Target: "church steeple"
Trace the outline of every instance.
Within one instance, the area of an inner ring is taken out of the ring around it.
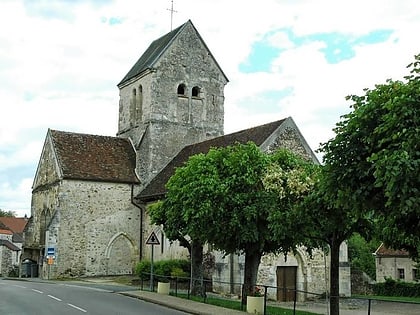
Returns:
[[[137,150],[137,170],[143,183],[146,183],[180,151],[184,146],[222,135],[224,126],[224,86],[229,81],[190,20],[152,43],[117,86],[120,90],[119,119],[118,136],[131,138]]]

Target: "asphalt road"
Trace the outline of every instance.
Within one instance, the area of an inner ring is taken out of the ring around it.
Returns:
[[[0,279],[0,314],[15,315],[48,315],[52,314],[57,315],[75,314],[80,315],[86,314],[99,315],[114,315],[118,314],[125,315],[138,314],[151,315],[180,315],[185,313],[169,309],[161,306],[118,294],[108,286],[107,289],[76,284],[35,282],[4,279]]]

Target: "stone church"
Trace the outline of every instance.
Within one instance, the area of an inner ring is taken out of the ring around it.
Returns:
[[[169,33],[153,41],[118,85],[120,95],[118,129],[115,137],[48,130],[34,179],[32,190],[31,216],[25,228],[23,250],[21,261],[29,259],[38,266],[39,276],[45,278],[81,277],[131,274],[137,262],[143,259],[150,259],[150,246],[145,243],[152,230],[157,234],[160,242],[159,250],[155,250],[154,259],[187,257],[187,250],[169,242],[160,228],[151,225],[145,209],[149,204],[165,196],[165,184],[176,168],[194,154],[207,152],[210,147],[253,141],[265,151],[271,151],[281,147],[286,147],[318,163],[314,154],[290,117],[260,126],[230,134],[224,136],[224,88],[229,80],[190,20]],[[279,271],[292,271],[292,283],[299,289],[307,288],[325,293],[325,287],[317,287],[317,283],[324,283],[324,259],[310,260],[304,252],[296,257],[292,256],[285,262],[284,257],[268,256],[263,258],[260,270],[260,279],[270,285],[278,283]],[[214,278],[240,281],[242,269],[241,256],[227,257],[216,255],[218,260]],[[343,294],[349,294],[349,277],[346,245],[343,244],[341,283]]]

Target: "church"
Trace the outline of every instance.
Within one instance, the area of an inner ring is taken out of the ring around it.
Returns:
[[[169,242],[160,228],[151,225],[146,211],[147,205],[165,197],[165,184],[177,167],[182,165],[191,155],[206,152],[212,147],[252,141],[265,151],[271,151],[281,147],[288,148],[318,164],[317,159],[291,117],[230,134],[224,136],[224,88],[229,80],[190,20],[153,42],[118,84],[119,94],[119,110],[118,129],[115,137],[70,132],[48,129],[32,186],[31,216],[25,227],[22,260],[31,260],[38,268],[39,276],[46,279],[132,274],[136,263],[144,259],[150,259],[150,246],[145,243],[152,230],[158,236],[160,247],[155,253],[154,259],[187,258],[187,250]],[[271,256],[263,257],[258,278],[269,285],[275,285],[286,273],[296,288],[325,292],[325,286],[316,288],[325,281],[325,256],[311,261],[302,249],[302,255],[292,256],[285,262],[284,257]],[[241,257],[225,257],[216,253],[218,263],[214,278],[240,281],[243,270]],[[346,244],[342,245],[340,285],[345,295],[350,294],[349,275]]]

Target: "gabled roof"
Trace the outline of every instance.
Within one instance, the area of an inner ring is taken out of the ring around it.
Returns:
[[[0,239],[0,246],[5,246],[11,250],[16,251],[20,251],[20,248],[15,245],[9,241],[8,240]]]
[[[14,233],[22,233],[27,223],[28,219],[26,218],[6,217],[0,217],[0,223],[1,223],[6,227],[12,231]]]
[[[403,249],[395,250],[387,247],[382,243],[375,252],[375,255],[378,257],[409,257],[409,252]]]
[[[213,56],[211,55],[210,51],[205,43],[194,26],[191,20],[188,21],[165,35],[153,41],[140,58],[134,65],[117,86],[119,86],[149,69],[153,68],[155,64],[179,34],[184,30],[187,25],[191,25],[194,29],[202,42],[225,77],[227,81],[226,75],[223,72]]]
[[[111,182],[133,183],[137,183],[138,179],[135,173],[136,161],[136,154],[130,140],[123,138],[76,133],[53,130],[49,130],[55,153],[64,179],[74,179]]]
[[[0,234],[7,235],[13,235],[13,232],[9,229],[1,229],[0,227]]]
[[[257,146],[261,146],[267,139],[271,135],[288,119],[284,119],[237,132],[230,134],[214,138],[209,140],[184,147],[173,159],[145,188],[135,199],[145,202],[162,198],[166,192],[165,186],[170,177],[174,174],[176,168],[182,166],[187,161],[190,156],[201,153],[206,153],[213,147],[225,147],[239,143],[244,144],[251,141],[255,143]]]

